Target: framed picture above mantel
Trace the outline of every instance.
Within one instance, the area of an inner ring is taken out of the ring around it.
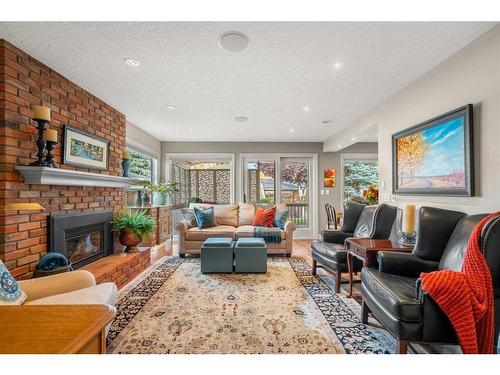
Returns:
[[[65,164],[100,170],[108,170],[109,162],[109,141],[88,132],[65,125],[64,130],[63,157],[63,163]]]
[[[473,135],[473,105],[469,104],[392,135],[393,175],[393,194],[425,195],[474,196],[474,158]]]

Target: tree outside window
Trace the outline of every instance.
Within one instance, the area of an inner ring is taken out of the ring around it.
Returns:
[[[372,186],[378,186],[378,163],[374,161],[351,160],[353,161],[346,161],[344,168],[344,201],[364,201],[363,192]]]

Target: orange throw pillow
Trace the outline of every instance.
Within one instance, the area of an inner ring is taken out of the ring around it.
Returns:
[[[252,224],[253,226],[268,227],[274,227],[274,221],[276,213],[276,206],[273,207],[268,209],[258,208],[256,210],[254,218]]]

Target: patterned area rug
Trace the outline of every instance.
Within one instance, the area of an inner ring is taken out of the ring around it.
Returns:
[[[351,299],[347,299],[339,295],[320,277],[311,275],[311,268],[304,258],[268,258],[268,274],[201,274],[199,258],[181,259],[176,256],[163,259],[122,291],[117,306],[117,314],[107,338],[108,352],[138,354],[154,353],[193,354],[212,353],[216,354],[235,353],[255,354],[264,353],[389,353],[394,351],[393,344],[380,329],[359,323],[359,305]]]

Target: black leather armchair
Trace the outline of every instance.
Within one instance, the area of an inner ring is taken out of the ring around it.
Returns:
[[[322,231],[322,240],[315,240],[311,243],[313,263],[313,274],[316,274],[317,267],[324,268],[335,275],[335,289],[338,294],[340,292],[341,274],[348,272],[347,259],[347,253],[344,247],[345,238],[356,237],[361,237],[382,239],[389,238],[397,210],[395,207],[384,204],[369,206],[352,202],[347,202],[344,206],[344,222],[341,230],[326,230]],[[353,259],[353,272],[359,272],[362,267],[362,263],[357,259]]]
[[[421,272],[429,272],[442,269],[461,270],[464,255],[471,232],[480,220],[484,218],[486,214],[470,215],[460,212],[428,207],[422,207],[419,212],[419,225],[417,242],[413,253],[379,252],[378,257],[379,268],[364,268],[361,273],[362,309],[362,322],[367,323],[369,312],[398,340],[397,353],[406,353],[408,342],[430,343],[443,343],[456,344],[457,340],[453,327],[446,316],[432,298],[421,289],[419,276]],[[489,222],[484,228],[480,243],[481,247],[491,271],[494,285],[495,325],[495,343],[497,342],[500,323],[500,244],[500,218]]]

